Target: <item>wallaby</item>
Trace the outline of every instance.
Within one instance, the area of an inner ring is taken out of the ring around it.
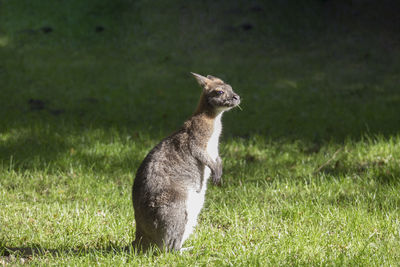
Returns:
[[[141,164],[137,171],[132,190],[132,196],[136,226],[136,238],[133,245],[138,249],[145,251],[151,246],[156,245],[163,251],[181,250],[182,245],[192,232],[197,223],[197,218],[204,204],[207,182],[211,174],[213,184],[221,184],[222,162],[218,152],[219,137],[222,129],[221,120],[222,113],[240,104],[240,96],[233,92],[232,87],[218,78],[209,75],[205,77],[198,74],[192,73],[199,83],[203,90],[197,108],[192,116],[184,123],[182,128],[163,140],[150,151]]]

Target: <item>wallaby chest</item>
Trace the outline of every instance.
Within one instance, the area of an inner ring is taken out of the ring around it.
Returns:
[[[218,156],[219,154],[218,150],[219,142],[219,138],[222,130],[222,126],[221,119],[222,113],[215,118],[215,119],[213,123],[213,128],[212,133],[207,143],[206,150],[209,155],[215,160]]]

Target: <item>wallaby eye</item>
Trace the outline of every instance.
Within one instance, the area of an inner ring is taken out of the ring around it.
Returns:
[[[224,91],[220,90],[216,90],[217,95],[220,95],[224,94]]]

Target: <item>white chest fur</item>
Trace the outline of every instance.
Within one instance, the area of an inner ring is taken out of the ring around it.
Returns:
[[[211,170],[206,166],[204,170],[204,175],[202,187],[199,193],[196,188],[190,188],[188,193],[188,197],[186,205],[187,211],[188,220],[185,229],[181,245],[188,238],[193,231],[197,223],[197,218],[204,204],[206,190],[207,188],[207,182],[210,176]],[[215,118],[214,123],[213,132],[207,144],[206,150],[213,160],[216,160],[219,154],[218,151],[219,138],[222,130],[221,118],[223,111]]]
[[[214,123],[213,132],[207,144],[207,151],[214,161],[218,156],[218,149],[219,139],[222,129],[222,125],[221,120],[222,112],[215,118]]]

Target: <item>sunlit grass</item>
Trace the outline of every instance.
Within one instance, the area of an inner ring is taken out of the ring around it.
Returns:
[[[149,148],[145,146],[136,146],[137,140],[130,138],[123,133],[112,131],[113,141],[109,140],[110,135],[96,131],[78,136],[70,136],[70,143],[82,157],[75,158],[68,149],[64,151],[45,169],[19,165],[17,161],[11,165],[2,165],[0,222],[3,227],[1,232],[3,247],[12,249],[37,248],[36,254],[27,259],[33,263],[45,261],[52,264],[61,264],[66,261],[90,263],[94,260],[105,264],[109,263],[166,264],[177,261],[183,264],[218,264],[251,265],[324,264],[359,264],[388,265],[398,260],[399,233],[399,184],[397,179],[399,172],[399,138],[386,139],[381,137],[357,142],[347,141],[337,158],[318,173],[313,173],[337,151],[337,145],[329,143],[322,145],[319,152],[307,152],[307,146],[297,142],[276,143],[258,136],[252,140],[228,139],[222,145],[222,153],[225,165],[224,187],[210,187],[205,208],[200,217],[198,229],[185,245],[194,247],[192,251],[182,254],[138,255],[126,248],[133,240],[134,233],[133,214],[130,197],[133,174],[139,162]],[[131,164],[121,164],[127,156],[136,154],[141,156],[131,158]],[[144,138],[141,142],[153,143],[152,139]],[[38,251],[51,251],[44,255]]]
[[[9,41],[9,38],[6,36],[0,36],[0,47],[4,47],[8,45]]]

